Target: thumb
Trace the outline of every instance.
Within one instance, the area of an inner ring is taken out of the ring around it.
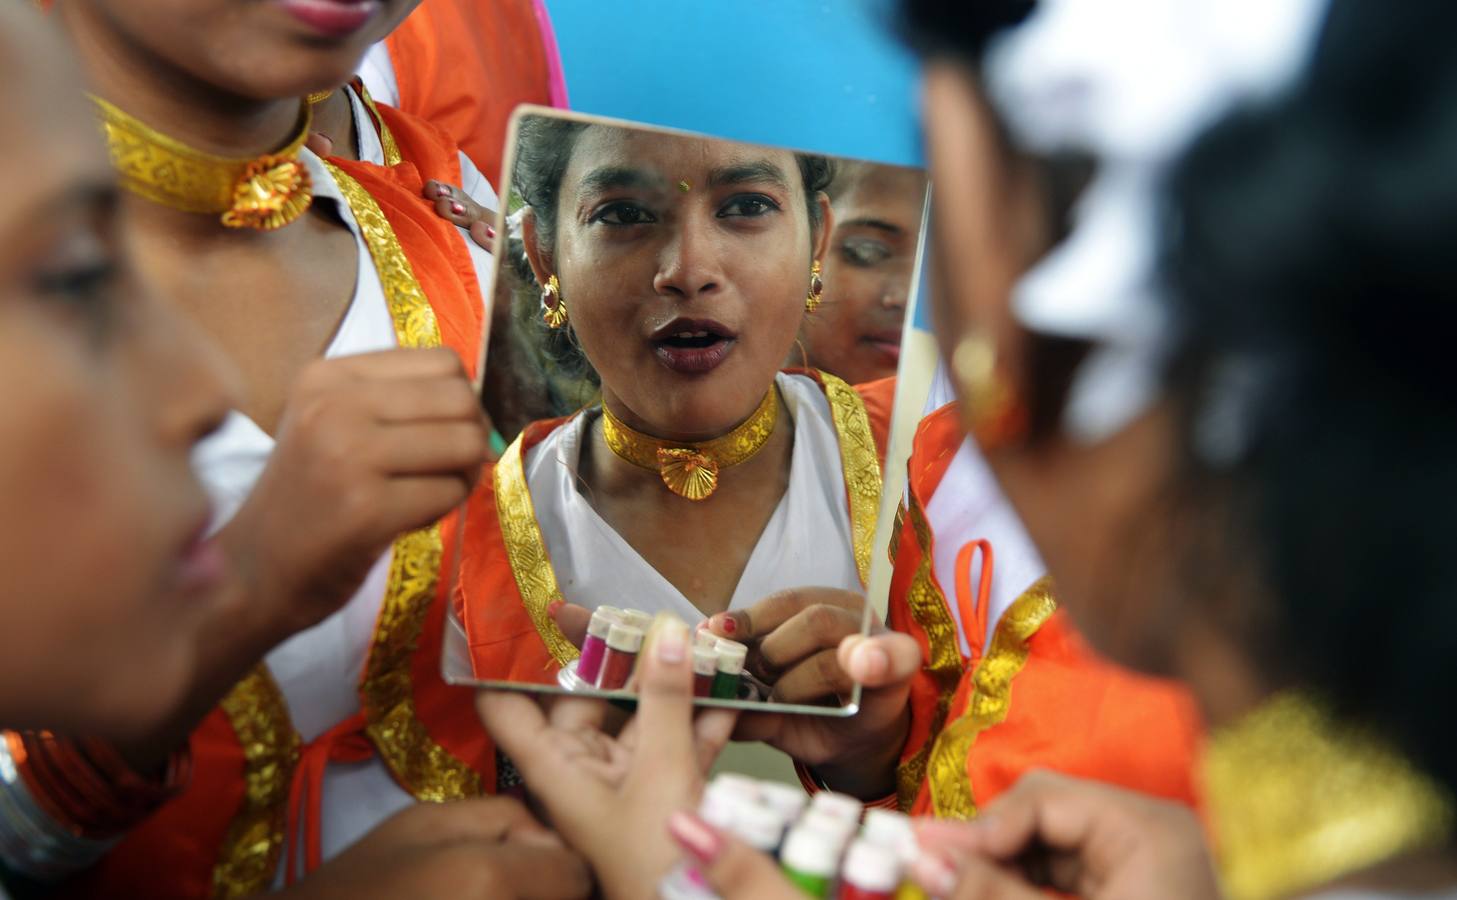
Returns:
[[[771,858],[716,830],[693,813],[679,812],[669,818],[668,829],[675,842],[687,853],[714,892],[724,900],[803,900],[804,894],[783,876]]]
[[[572,644],[580,649],[584,643],[588,625],[593,613],[584,607],[559,601],[548,608],[548,613],[563,633]]]
[[[851,634],[842,640],[837,650],[837,660],[842,669],[856,682],[869,689],[897,686],[909,683],[925,662],[920,646],[911,636],[898,632],[890,631],[873,635]]]

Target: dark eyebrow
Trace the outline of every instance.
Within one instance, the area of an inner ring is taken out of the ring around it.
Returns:
[[[790,189],[788,180],[780,167],[766,160],[760,160],[751,162],[731,165],[714,169],[709,175],[709,185],[714,187],[735,184],[757,182],[770,182],[786,192]]]
[[[863,227],[895,234],[903,234],[908,230],[897,224],[883,220],[871,218],[859,218],[837,223],[837,228]]]
[[[609,166],[593,170],[582,178],[579,187],[579,193],[599,192],[623,187],[661,187],[665,181],[661,177],[641,170],[627,167]]]

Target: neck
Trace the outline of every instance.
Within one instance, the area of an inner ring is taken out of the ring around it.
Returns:
[[[56,10],[75,45],[98,94],[155,129],[204,152],[231,157],[256,156],[276,150],[288,141],[298,120],[299,98],[258,99],[240,96],[204,82],[121,35],[87,11],[84,4],[61,3]]]

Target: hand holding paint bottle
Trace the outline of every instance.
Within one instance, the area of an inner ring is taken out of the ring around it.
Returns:
[[[672,811],[692,805],[703,790],[704,773],[729,737],[736,717],[730,710],[707,709],[694,716],[692,642],[686,623],[669,616],[655,619],[641,642],[630,684],[638,693],[637,714],[615,738],[603,730],[609,704],[601,699],[570,696],[548,700],[512,693],[482,692],[477,705],[488,730],[519,768],[528,789],[570,844],[590,861],[607,897],[649,897],[679,857],[667,836],[665,823]],[[611,659],[611,628],[602,662],[604,672]]]

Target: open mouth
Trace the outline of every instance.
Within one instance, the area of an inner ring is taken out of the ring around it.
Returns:
[[[737,335],[732,329],[711,320],[697,320],[677,319],[656,330],[651,339],[656,357],[666,367],[679,374],[698,375],[711,371],[724,361],[736,343]]]

